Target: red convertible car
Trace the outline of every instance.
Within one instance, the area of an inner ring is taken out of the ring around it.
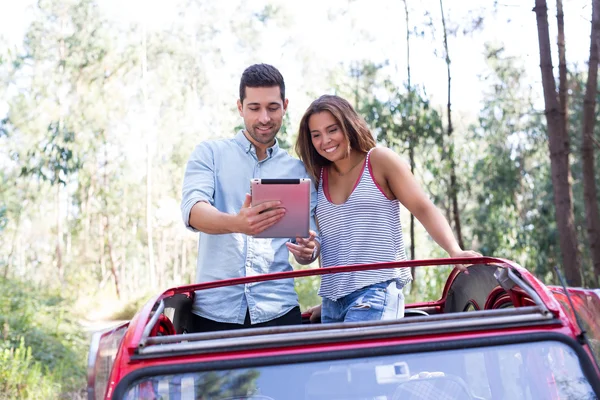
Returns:
[[[597,399],[600,394],[600,371],[598,365],[600,353],[600,291],[545,286],[529,272],[512,261],[482,256],[476,259],[436,259],[294,271],[172,288],[150,300],[131,321],[93,336],[89,356],[88,399],[219,399],[282,399],[315,400],[319,399],[438,400]],[[327,324],[311,323],[308,318],[296,326],[241,329],[237,331],[185,333],[194,292],[222,286],[352,271],[400,267],[405,268],[469,263],[469,275],[453,268],[438,301],[407,304],[405,318],[391,321]]]

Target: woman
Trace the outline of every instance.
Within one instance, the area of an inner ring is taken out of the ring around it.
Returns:
[[[373,136],[366,124],[347,101],[337,96],[323,95],[311,104],[302,118],[295,150],[318,185],[317,218],[321,234],[321,259],[322,267],[406,260],[400,218],[400,204],[406,207],[423,225],[431,236],[452,257],[477,257],[482,255],[473,251],[464,251],[458,244],[447,221],[419,186],[407,165],[391,150],[376,146]],[[380,320],[401,318],[404,314],[404,297],[401,290],[412,278],[408,268],[390,269],[323,275],[319,294],[322,298],[321,322]],[[313,306],[313,320],[318,319],[319,308]]]

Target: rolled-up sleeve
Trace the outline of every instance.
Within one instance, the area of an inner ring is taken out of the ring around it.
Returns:
[[[182,217],[186,228],[198,233],[198,231],[190,226],[190,213],[193,206],[197,203],[201,201],[214,205],[214,192],[215,188],[214,167],[214,154],[207,143],[202,143],[195,148],[187,164],[183,182],[181,208]]]

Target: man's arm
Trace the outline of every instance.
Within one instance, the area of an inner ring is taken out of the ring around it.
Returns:
[[[245,201],[239,213],[234,215],[222,212],[218,210],[213,206],[203,201],[197,203],[191,208],[189,219],[189,225],[199,231],[210,234],[243,233],[249,235],[255,235],[265,230],[280,220],[286,212],[283,208],[276,208],[280,205],[279,201],[266,202],[254,207],[250,207],[251,201],[251,197],[247,193]]]
[[[263,231],[280,220],[285,213],[285,209],[279,208],[280,202],[266,202],[251,208],[251,198],[248,193],[239,214],[231,214],[220,211],[214,205],[215,178],[214,155],[212,150],[207,143],[202,143],[195,148],[187,164],[183,182],[181,207],[182,217],[187,228],[193,231],[198,231],[210,234],[221,234],[238,232],[250,235],[254,235]]]
[[[195,232],[202,231],[202,227],[196,219],[201,218],[203,204],[212,208],[215,213],[220,213],[213,205],[214,201],[215,178],[214,169],[214,155],[212,150],[209,145],[205,143],[201,143],[193,151],[187,163],[182,188],[182,195],[181,208],[182,218],[186,227]],[[195,209],[193,213],[191,209]]]
[[[210,204],[204,201],[200,201],[193,205],[189,217],[189,225],[196,230],[199,231],[210,234],[223,234],[236,232],[236,215],[221,212]]]

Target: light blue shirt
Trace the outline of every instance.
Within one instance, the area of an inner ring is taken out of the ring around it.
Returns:
[[[190,210],[198,202],[205,201],[224,213],[237,214],[243,205],[246,193],[250,193],[250,182],[252,178],[309,178],[308,174],[302,162],[292,157],[276,143],[267,150],[267,158],[259,161],[254,147],[241,130],[234,138],[203,142],[195,148],[187,164],[183,185],[181,211],[186,227],[195,232],[199,232],[189,225]],[[204,282],[292,270],[285,238],[269,239],[254,238],[241,233],[227,234],[207,234],[200,231],[199,238],[196,282]],[[271,281],[197,291],[192,309],[195,314],[219,322],[243,324],[248,309],[252,324],[269,321],[285,314],[299,304],[292,279]],[[318,233],[314,216],[317,199],[315,187],[311,184],[311,229]]]

